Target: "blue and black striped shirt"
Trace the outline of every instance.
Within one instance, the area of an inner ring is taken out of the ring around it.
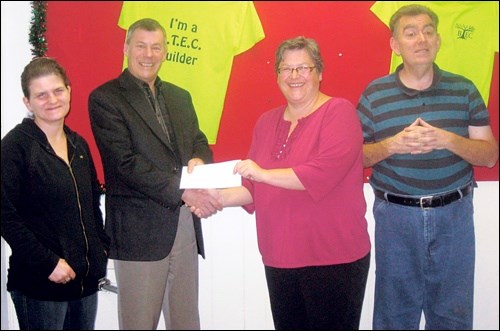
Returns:
[[[357,108],[363,129],[364,143],[372,143],[379,142],[400,132],[419,117],[432,125],[468,138],[468,126],[487,126],[490,122],[488,111],[480,94],[472,82],[465,77],[441,70],[435,63],[433,84],[427,89],[422,91],[411,89],[403,85],[399,78],[398,72],[402,69],[403,64],[397,68],[396,72],[375,80],[369,84],[361,96]],[[380,190],[397,194],[420,196],[449,191],[460,187],[473,180],[473,169],[472,165],[450,151],[443,149],[424,154],[396,154],[374,165],[370,182],[373,187]]]

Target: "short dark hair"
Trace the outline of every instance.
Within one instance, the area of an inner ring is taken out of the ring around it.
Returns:
[[[389,26],[392,34],[394,36],[398,27],[400,19],[404,16],[415,16],[419,15],[424,14],[428,15],[431,19],[433,23],[436,30],[437,31],[439,20],[437,14],[429,8],[425,6],[416,4],[410,4],[412,5],[407,5],[400,8],[393,14],[390,20]]]
[[[25,67],[21,75],[21,84],[23,93],[26,98],[30,98],[30,91],[29,87],[32,81],[37,78],[53,74],[61,78],[64,82],[65,86],[70,86],[71,84],[69,78],[67,77],[65,69],[53,58],[47,57],[36,57],[27,65]]]

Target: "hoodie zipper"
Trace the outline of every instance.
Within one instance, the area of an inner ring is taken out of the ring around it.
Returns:
[[[79,213],[80,224],[82,229],[83,235],[85,242],[85,258],[87,266],[86,270],[85,277],[82,277],[80,284],[81,291],[80,294],[83,294],[84,289],[83,286],[83,278],[88,276],[90,268],[90,263],[88,257],[89,247],[88,238],[86,233],[86,229],[85,225],[83,221],[82,210],[78,185],[71,165],[73,162],[76,152],[76,147],[74,147],[74,150],[68,163],[67,163],[53,151],[53,149],[49,147],[49,151],[58,158],[65,164],[68,169],[73,182]],[[71,143],[69,139],[67,137],[68,143]]]
[[[86,233],[86,229],[85,225],[83,221],[82,208],[80,200],[80,197],[78,185],[72,168],[71,165],[73,161],[74,157],[76,153],[76,149],[70,161],[68,165],[67,165],[74,184],[76,196],[77,196],[77,201],[79,212],[79,216],[80,222],[83,232],[83,234],[85,242],[85,258],[87,266],[85,277],[87,277],[89,273],[90,265],[89,259],[88,257],[89,247],[88,238]],[[81,293],[82,295],[84,290],[83,285],[83,277],[80,284],[81,289]]]

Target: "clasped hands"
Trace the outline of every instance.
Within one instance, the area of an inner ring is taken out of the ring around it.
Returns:
[[[446,144],[447,138],[450,133],[444,130],[435,127],[426,122],[422,118],[417,118],[412,124],[393,137],[393,143],[392,147],[394,152],[400,154],[408,153],[415,154],[421,154],[428,153],[436,149],[444,149]]]

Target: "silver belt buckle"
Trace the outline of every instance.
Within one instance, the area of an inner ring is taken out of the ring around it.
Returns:
[[[422,205],[426,202],[429,202],[431,205],[432,203],[433,196],[422,196],[424,197],[420,197],[420,205],[421,209],[427,209],[432,207],[424,207],[424,205]]]

